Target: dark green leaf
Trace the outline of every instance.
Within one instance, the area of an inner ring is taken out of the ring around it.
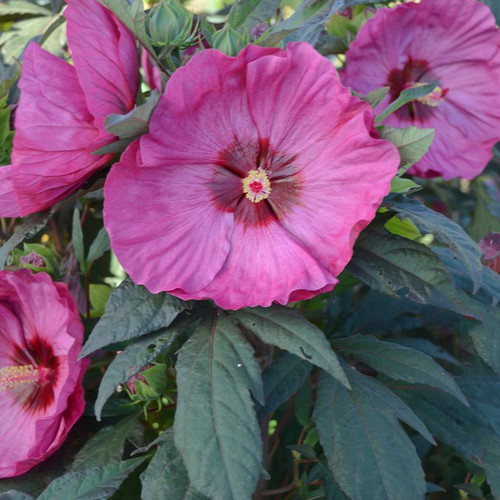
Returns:
[[[408,338],[399,338],[389,339],[390,341],[403,346],[421,351],[434,358],[452,364],[456,366],[460,366],[460,363],[447,351],[442,347],[432,342],[427,339],[414,337],[413,336]]]
[[[379,126],[378,130],[381,138],[388,140],[394,144],[398,149],[401,159],[400,165],[401,169],[397,175],[402,175],[407,169],[419,161],[429,149],[434,139],[435,133],[434,129],[424,129],[412,126],[404,128],[396,128],[384,126]]]
[[[174,444],[173,437],[173,429],[168,429],[162,437],[154,456],[147,468],[141,475],[142,491],[141,500],[179,499],[186,500],[203,500],[207,498],[196,492],[190,483],[189,478],[181,457]]]
[[[347,270],[371,287],[394,298],[403,297],[418,303],[431,305],[452,311],[462,315],[467,315],[478,318],[482,317],[481,310],[462,291],[455,288],[450,276],[438,257],[425,245],[372,228],[367,228],[358,239],[355,248],[354,256],[348,266]]]
[[[237,311],[233,317],[245,327],[260,338],[265,343],[276,346],[293,354],[323,369],[339,380],[348,388],[349,383],[335,354],[331,348],[323,332],[317,327],[308,321],[296,310],[286,307],[274,305],[268,308],[254,308]]]
[[[470,498],[480,499],[484,499],[484,495],[480,486],[476,484],[470,483],[468,484],[458,484],[454,485],[454,487],[461,490],[471,496],[470,497]],[[468,495],[467,498],[469,498],[469,497]]]
[[[136,107],[132,110],[124,115],[112,114],[107,117],[104,124],[108,132],[122,139],[133,139],[148,132],[149,130],[149,120],[158,102],[160,95],[157,90],[153,90],[146,103]]]
[[[92,243],[89,250],[87,258],[87,265],[94,261],[100,258],[104,253],[110,249],[110,243],[108,234],[105,228],[101,228],[96,237]]]
[[[15,490],[11,490],[3,493],[0,493],[0,500],[34,500],[34,497],[26,493],[19,491]]]
[[[385,109],[383,113],[376,118],[376,124],[378,125],[382,123],[387,117],[398,109],[405,105],[414,100],[425,96],[432,92],[438,84],[438,82],[431,83],[403,90],[397,99],[393,102]]]
[[[231,9],[228,20],[229,25],[235,29],[251,31],[251,29],[260,23],[266,21],[274,15],[280,3],[280,0],[236,0]]]
[[[263,390],[260,370],[251,348],[233,321],[226,317],[219,317],[216,322],[205,321],[179,351],[177,365],[178,399],[174,425],[175,443],[182,456],[194,487],[203,494],[219,500],[231,500],[237,498],[251,498],[260,475],[263,451],[260,431],[250,395],[250,389],[258,401],[263,401]]]
[[[121,462],[116,462],[80,470],[69,472],[51,482],[44,492],[36,500],[102,500],[108,498],[117,490],[124,479],[144,461],[146,457],[142,457]]]
[[[137,413],[123,419],[115,425],[106,427],[97,432],[79,451],[74,458],[72,469],[83,469],[90,466],[96,466],[105,464],[111,462],[119,462],[122,458],[124,445],[128,438],[139,441],[142,431],[142,427],[138,419]]]
[[[353,500],[365,500],[369,498],[380,500],[423,500],[426,490],[426,486],[419,459],[412,442],[392,414],[373,405],[373,401],[359,386],[357,380],[351,379],[352,390],[348,391],[325,372],[321,372],[318,381],[318,392],[314,415],[323,448],[328,459],[329,468],[344,492]]]
[[[86,264],[84,246],[84,240],[82,228],[80,220],[80,214],[79,210],[75,208],[73,213],[72,230],[72,240],[74,251],[80,267],[81,272],[86,272]]]
[[[82,350],[81,358],[99,349],[108,345],[132,339],[170,325],[180,313],[189,307],[190,304],[165,293],[154,295],[147,291],[145,287],[134,284],[130,279],[126,279],[110,296],[106,306],[106,311],[97,324]]]
[[[174,327],[165,328],[153,333],[144,336],[125,348],[120,354],[118,354],[106,370],[99,388],[98,396],[95,405],[95,414],[99,421],[104,404],[115,391],[119,384],[126,382],[129,378],[136,374],[145,366],[152,361],[160,354],[170,348],[173,343],[184,331],[183,325],[178,325]]]
[[[265,401],[265,405],[258,410],[258,417],[262,418],[275,410],[289,399],[303,384],[312,369],[312,365],[308,362],[288,352],[284,352],[277,360],[265,369],[262,376],[263,378]]]
[[[51,216],[51,212],[40,212],[29,216],[23,221],[23,223],[16,227],[15,231],[11,238],[0,247],[0,271],[4,268],[8,257],[10,253],[14,249],[25,240],[34,236],[44,228]]]
[[[435,387],[451,394],[464,403],[468,404],[462,392],[451,375],[447,372],[430,357],[420,351],[389,342],[384,342],[368,335],[356,335],[356,336],[340,339],[333,339],[332,343],[333,347],[353,355],[357,359],[369,365],[376,370],[383,373],[396,380],[402,380],[413,383],[417,383]]]
[[[419,201],[402,196],[392,195],[384,200],[384,206],[390,210],[399,214],[402,219],[407,218],[411,220],[421,232],[425,232],[433,234],[436,239],[447,246],[459,260],[460,265],[466,268],[474,285],[473,293],[477,292],[482,284],[483,270],[483,266],[481,262],[482,253],[478,246],[467,234],[460,226],[445,216],[428,208]]]

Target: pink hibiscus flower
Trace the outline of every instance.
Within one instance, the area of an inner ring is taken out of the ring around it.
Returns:
[[[476,0],[422,0],[422,3],[406,3],[391,9],[380,9],[376,15],[364,25],[346,55],[346,67],[341,73],[342,82],[363,95],[381,86],[390,86],[390,93],[377,110],[382,111],[389,103],[395,100],[404,89],[438,81],[439,85],[432,93],[400,109],[386,120],[387,125],[399,127],[413,126],[436,129],[435,139],[429,151],[409,173],[424,177],[444,176],[445,180],[460,177],[471,179],[480,174],[492,156],[491,148],[500,137],[500,33],[496,27],[494,18],[488,7]]]
[[[70,0],[66,12],[68,42],[74,64],[70,64],[41,49],[36,43],[31,43],[24,53],[22,73],[19,84],[21,95],[15,121],[16,131],[12,156],[12,166],[0,168],[0,216],[23,216],[46,209],[76,190],[98,170],[110,160],[110,155],[91,155],[93,151],[117,139],[105,130],[103,123],[107,115],[113,113],[124,114],[133,108],[139,83],[138,60],[135,40],[122,24],[106,9],[94,0]]]
[[[332,289],[340,273],[351,257],[353,244],[359,233],[372,219],[396,172],[399,158],[394,145],[371,136],[372,112],[368,105],[351,96],[349,90],[341,86],[333,65],[306,43],[289,44],[287,50],[249,46],[235,58],[210,49],[197,54],[171,77],[150,122],[150,133],[131,145],[109,174],[105,189],[105,222],[116,254],[135,282],[143,284],[153,293],[166,291],[184,299],[212,299],[223,308],[229,309],[301,300]]]
[[[500,233],[492,232],[484,237],[479,243],[479,247],[483,253],[483,263],[494,271],[500,274]]]
[[[71,428],[83,412],[85,404],[81,382],[87,362],[78,360],[83,338],[83,327],[74,301],[65,285],[53,282],[45,273],[34,274],[25,269],[16,272],[2,271],[0,275],[0,388],[0,438],[2,452],[0,456],[0,478],[15,476],[25,472],[51,455],[61,446]]]

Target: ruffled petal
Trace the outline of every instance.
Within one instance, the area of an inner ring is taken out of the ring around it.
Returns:
[[[109,114],[124,114],[131,110],[134,106],[139,84],[139,67],[136,42],[128,30],[115,18],[111,12],[102,6],[95,0],[69,0],[65,15],[67,22],[67,37],[78,79],[83,90],[89,111],[95,119],[96,126],[105,132],[103,122]]]
[[[20,81],[21,97],[16,114],[14,144],[12,155],[12,178],[19,202],[21,216],[46,209],[78,188],[103,165],[109,160],[110,156],[92,156],[87,148],[98,137],[98,132],[86,107],[84,96],[77,79],[74,67],[43,50],[35,43],[31,43],[25,52],[22,73]]]
[[[20,213],[19,203],[15,192],[12,180],[12,168],[9,164],[9,166],[0,167],[0,217],[19,217]]]
[[[214,172],[210,168],[186,165],[181,167],[145,168],[136,167],[137,143],[133,143],[109,174],[105,187],[104,221],[117,257],[136,283],[143,284],[153,293],[178,288],[191,292],[199,290],[211,282],[223,265],[229,252],[232,229],[233,214],[219,210],[212,201],[214,194],[209,185]]]

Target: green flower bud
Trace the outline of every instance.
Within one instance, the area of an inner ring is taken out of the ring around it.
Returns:
[[[236,56],[249,42],[248,35],[246,34],[242,35],[227,24],[223,28],[215,33],[212,38],[212,47],[230,56]]]
[[[190,45],[192,37],[193,18],[193,14],[189,11],[180,3],[176,0],[162,0],[152,8],[148,16],[148,26],[150,38],[153,45],[161,47],[168,46],[183,48]]]

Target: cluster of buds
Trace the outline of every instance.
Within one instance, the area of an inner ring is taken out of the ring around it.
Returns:
[[[188,10],[177,0],[162,0],[152,8],[148,16],[147,25],[151,42],[155,46],[165,48],[173,48],[184,49],[196,43],[198,38],[198,28],[193,27],[194,19],[193,13]]]
[[[212,47],[230,56],[237,56],[240,51],[249,44],[249,37],[247,33],[241,34],[226,23],[226,25],[220,30],[215,33],[212,38]]]

